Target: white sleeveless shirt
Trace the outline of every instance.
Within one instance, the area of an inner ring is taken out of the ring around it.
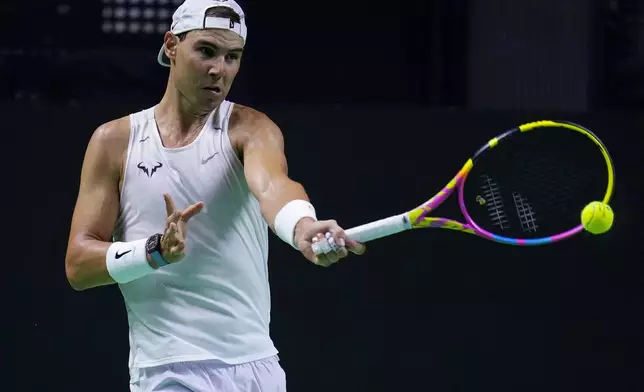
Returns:
[[[228,134],[228,125],[233,106],[232,102],[224,101],[219,108],[211,113],[206,124],[194,142],[182,148],[165,148],[162,143],[152,108],[130,115],[131,130],[121,197],[121,210],[117,226],[118,240],[129,241],[144,238],[164,230],[166,215],[163,192],[169,193],[179,210],[199,201],[206,203],[203,210],[189,221],[186,242],[186,257],[180,262],[161,268],[147,276],[120,286],[128,314],[130,345],[130,370],[175,362],[203,360],[217,360],[231,364],[247,362],[278,354],[269,335],[270,301],[267,260],[268,252],[268,227],[261,214],[259,203],[250,191],[244,176],[243,166],[232,146]]]

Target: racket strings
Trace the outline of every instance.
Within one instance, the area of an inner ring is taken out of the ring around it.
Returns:
[[[509,229],[509,221],[506,215],[502,195],[499,187],[497,183],[487,175],[482,175],[481,178],[482,183],[481,187],[482,195],[478,200],[479,204],[485,205],[492,224],[502,230]]]
[[[519,193],[517,192],[513,192],[513,199],[516,210],[523,232],[536,232],[538,227],[536,218],[534,210],[528,200]]]

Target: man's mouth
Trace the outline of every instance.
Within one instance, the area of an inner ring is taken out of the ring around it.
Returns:
[[[212,87],[207,87],[205,88],[206,90],[211,91],[217,94],[220,94],[222,91],[221,87],[217,86],[210,86]]]

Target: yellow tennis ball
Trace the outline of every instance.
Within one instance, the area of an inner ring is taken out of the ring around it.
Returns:
[[[598,201],[594,201],[585,206],[581,214],[581,220],[584,228],[589,232],[595,234],[601,234],[607,232],[612,226],[614,218],[614,214],[609,205]]]

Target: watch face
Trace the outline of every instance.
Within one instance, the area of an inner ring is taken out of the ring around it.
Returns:
[[[148,253],[154,252],[157,248],[159,243],[159,235],[154,235],[150,237],[146,243],[146,249]]]

